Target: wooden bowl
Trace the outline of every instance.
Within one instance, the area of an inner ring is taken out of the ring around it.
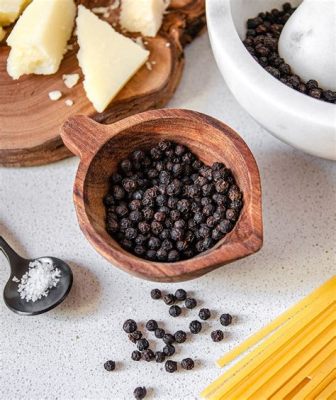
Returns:
[[[208,116],[193,111],[166,109],[149,111],[126,118],[111,125],[102,125],[84,116],[73,116],[63,124],[61,135],[65,144],[70,150],[81,158],[74,186],[74,201],[80,226],[85,235],[96,250],[110,262],[133,275],[153,281],[180,281],[194,278],[210,271],[215,268],[257,252],[261,248],[263,239],[260,177],[256,162],[251,152],[239,135],[226,125]],[[119,162],[126,157],[136,148],[148,148],[163,139],[172,140],[186,145],[205,163],[209,165],[216,161],[225,163],[231,170],[243,194],[244,204],[241,214],[233,230],[209,250],[188,260],[171,263],[153,262],[142,259],[124,250],[105,230],[105,208],[102,200],[108,189],[109,177],[117,168]]]

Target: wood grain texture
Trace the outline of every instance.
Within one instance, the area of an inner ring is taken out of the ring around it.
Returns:
[[[72,155],[64,146],[59,134],[60,127],[67,118],[76,114],[84,114],[102,123],[109,124],[133,114],[150,109],[162,107],[167,103],[173,94],[180,80],[184,64],[184,56],[183,47],[197,36],[205,26],[205,7],[204,0],[173,0],[168,14],[165,15],[162,27],[157,37],[145,39],[148,43],[146,47],[151,51],[150,60],[155,63],[150,70],[144,65],[122,90],[103,113],[97,113],[87,98],[82,85],[83,79],[76,56],[78,48],[74,38],[71,38],[75,48],[66,54],[57,74],[47,76],[25,75],[15,82],[6,73],[6,63],[9,51],[4,41],[0,47],[0,166],[29,166],[49,163]],[[69,90],[63,83],[62,74],[80,73],[81,83]],[[90,8],[112,4],[114,0],[78,0],[77,3],[82,3]],[[63,96],[61,100],[54,102],[49,100],[48,93],[54,90],[61,90]],[[106,19],[111,23],[117,24],[119,12],[118,8]],[[65,99],[72,99],[74,103],[73,107],[66,107]],[[134,33],[133,37],[140,36]]]
[[[206,115],[186,110],[174,110],[164,109],[144,112],[119,121],[112,125],[102,125],[84,116],[75,116],[66,121],[62,129],[61,135],[67,147],[81,158],[74,186],[74,201],[80,226],[86,237],[97,251],[113,264],[134,275],[154,281],[181,281],[197,277],[218,267],[257,252],[262,247],[263,237],[260,178],[257,165],[251,152],[239,135],[226,125]],[[208,251],[188,260],[174,263],[162,263],[143,260],[125,251],[108,234],[105,229],[105,208],[102,200],[108,189],[109,176],[117,169],[118,163],[136,148],[147,149],[162,139],[167,139],[185,144],[205,163],[209,165],[216,161],[223,162],[231,169],[244,197],[244,205],[239,219],[234,229],[212,248]]]

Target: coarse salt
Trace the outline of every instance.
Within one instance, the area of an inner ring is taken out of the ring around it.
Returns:
[[[70,99],[66,99],[65,101],[65,105],[69,107],[73,106],[74,102],[74,101]]]
[[[35,260],[29,263],[29,268],[27,272],[22,276],[19,284],[18,285],[18,291],[20,294],[21,299],[34,302],[48,295],[50,289],[56,286],[60,279],[61,273],[59,269],[55,267],[51,259],[46,258],[38,260]]]

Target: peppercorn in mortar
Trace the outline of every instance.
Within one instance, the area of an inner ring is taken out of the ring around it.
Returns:
[[[183,145],[167,141],[163,141],[147,151],[139,149],[130,154],[129,158],[121,161],[117,172],[112,175],[109,192],[104,199],[106,210],[106,228],[108,233],[126,250],[142,258],[153,261],[174,262],[190,258],[211,248],[228,233],[232,230],[239,217],[243,204],[242,195],[231,172],[223,163],[217,162],[210,167],[202,162]]]

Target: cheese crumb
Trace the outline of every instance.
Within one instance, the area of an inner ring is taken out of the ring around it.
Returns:
[[[61,273],[59,269],[55,267],[52,260],[46,258],[41,260],[35,260],[29,263],[29,270],[23,275],[19,284],[18,285],[18,291],[20,294],[21,299],[25,299],[27,303],[29,301],[35,302],[43,297],[48,296],[49,290],[57,286],[60,279]]]
[[[62,76],[64,83],[66,87],[71,88],[75,86],[78,82],[80,78],[79,74],[75,73],[76,74],[65,74]]]
[[[56,91],[52,91],[48,93],[50,100],[55,101],[59,100],[62,96],[62,92],[58,90],[54,90]]]
[[[151,71],[152,70],[152,66],[151,62],[147,61],[146,64],[147,69]]]
[[[74,102],[73,100],[69,99],[65,100],[65,102],[66,106],[70,107],[73,106]]]

